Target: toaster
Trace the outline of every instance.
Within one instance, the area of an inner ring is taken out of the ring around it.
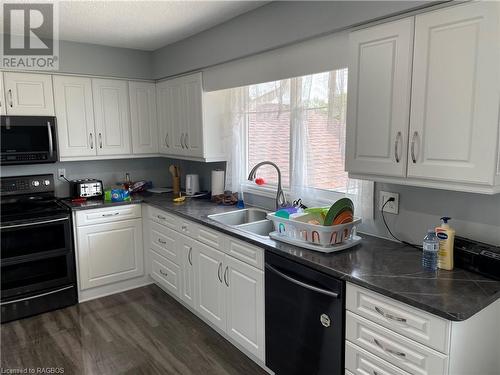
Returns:
[[[93,179],[78,179],[70,181],[70,194],[72,199],[79,198],[99,198],[103,196],[103,184],[101,180]]]

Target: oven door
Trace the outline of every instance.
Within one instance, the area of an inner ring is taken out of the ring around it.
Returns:
[[[22,295],[34,293],[70,284],[75,282],[75,264],[71,232],[71,225],[69,215],[63,217],[47,218],[36,222],[6,225],[2,225],[1,232],[1,300],[4,301]]]
[[[0,122],[1,126],[1,160],[3,165],[12,164],[48,163],[57,161],[57,153],[56,122],[55,117],[37,116],[1,116]]]

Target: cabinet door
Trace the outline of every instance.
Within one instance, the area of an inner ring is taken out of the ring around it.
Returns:
[[[356,31],[351,33],[349,39],[350,56],[349,71],[346,146],[346,170],[351,173],[384,175],[405,177],[408,136],[413,36],[413,17]]]
[[[0,72],[0,115],[6,115],[6,105],[4,93],[3,74],[4,73]]]
[[[199,314],[222,330],[226,329],[226,288],[223,282],[223,269],[224,255],[222,252],[197,242],[194,245],[194,254],[197,278],[196,290],[198,298],[197,305],[197,310]]]
[[[71,76],[53,76],[55,107],[57,119],[58,141],[60,157],[91,156],[96,155],[96,140],[94,128],[94,120],[91,79],[87,78]]]
[[[132,149],[134,154],[149,154],[158,152],[158,131],[156,109],[156,91],[154,83],[144,82],[129,82],[130,107],[132,139]]]
[[[164,81],[156,84],[157,102],[158,128],[158,133],[159,137],[158,141],[159,147],[159,152],[163,154],[170,154],[174,151],[172,145],[173,139],[172,131],[174,119],[173,106],[174,99],[173,98],[174,92],[173,87],[168,84],[168,81]]]
[[[144,271],[142,232],[142,219],[133,219],[77,228],[79,277],[81,290],[109,284],[129,279],[143,275]]]
[[[15,73],[5,71],[4,76],[5,93],[7,101],[7,115],[25,115],[54,116],[54,107],[51,75],[47,74]]]
[[[193,251],[194,244],[193,240],[180,234],[179,237],[179,243],[180,247],[179,252],[181,260],[181,266],[182,270],[181,275],[182,276],[181,299],[194,309],[196,309],[196,263],[198,259],[194,256]]]
[[[203,124],[202,101],[202,87],[201,72],[194,75],[183,78],[183,90],[184,94],[182,108],[185,118],[184,140],[185,154],[192,157],[203,157]]]
[[[260,359],[264,361],[264,343],[265,339],[264,324],[264,272],[238,260],[226,255],[225,259],[226,267],[224,274],[224,278],[227,288],[226,307],[227,305],[227,334],[249,351]]]
[[[93,96],[95,119],[95,125],[97,136],[97,155],[119,155],[130,154],[131,150],[128,86],[126,81],[107,79],[92,79]]]
[[[170,105],[172,124],[172,155],[185,155],[186,152],[185,137],[187,133],[186,118],[185,88],[180,79],[176,79],[169,82],[170,88],[172,93],[171,98],[172,101]]]
[[[496,2],[474,2],[423,14],[416,17],[411,117],[410,122],[410,140],[408,170],[408,177],[425,178],[461,182],[484,183],[493,183],[496,144],[498,140],[498,107],[499,99],[497,75],[498,71],[498,26],[494,16],[499,13]]]

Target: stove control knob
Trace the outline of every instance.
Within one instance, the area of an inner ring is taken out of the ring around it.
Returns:
[[[43,184],[46,186],[49,186],[50,184],[50,180],[44,180]]]
[[[32,184],[34,187],[38,187],[40,184],[40,182],[38,180],[34,180],[33,182],[32,180]]]

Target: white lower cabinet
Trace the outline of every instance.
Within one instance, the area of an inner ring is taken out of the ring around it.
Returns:
[[[150,275],[163,289],[178,298],[196,314],[225,334],[228,338],[264,364],[264,344],[265,340],[264,323],[264,291],[263,250],[249,244],[236,242],[220,233],[154,208],[148,207],[149,224],[151,260]],[[168,252],[164,252],[166,247],[170,248]],[[159,241],[166,243],[160,246]]]
[[[197,305],[197,309],[198,313],[223,331],[226,327],[226,290],[223,279],[224,275],[223,267],[224,261],[224,253],[198,242],[195,247],[195,257],[197,261],[197,265],[196,272],[198,276],[197,287],[199,297]]]
[[[346,293],[346,339],[345,362],[346,372],[358,375],[405,375],[409,374],[422,375],[444,375],[497,374],[500,367],[500,358],[491,354],[492,348],[498,348],[500,344],[500,326],[492,326],[491,322],[497,321],[500,314],[500,301],[491,305],[464,321],[450,321],[347,282]]]
[[[226,255],[225,260],[226,266],[224,274],[224,279],[227,287],[226,302],[227,324],[227,334],[253,354],[259,358],[264,358],[264,276],[264,272],[243,262]]]
[[[140,276],[144,273],[142,238],[142,219],[127,220],[77,227],[78,249],[79,278],[81,290],[97,287]]]

